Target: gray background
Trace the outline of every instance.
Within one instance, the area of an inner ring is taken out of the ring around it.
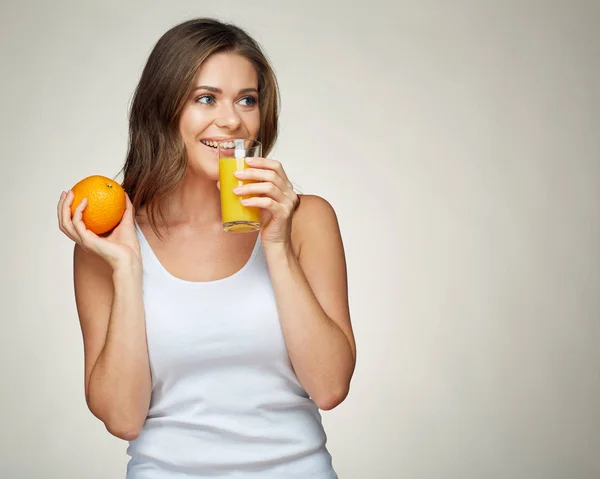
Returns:
[[[600,477],[600,8],[594,1],[499,1],[493,2],[367,1],[351,6],[332,1],[107,1],[3,1],[0,12],[1,93],[0,128],[2,247],[0,361],[3,381],[0,397],[0,478],[124,478],[126,442],[112,437],[84,406],[82,341],[72,293],[72,243],[57,230],[55,208],[60,192],[91,173],[115,176],[123,162],[127,138],[127,108],[144,63],[157,38],[173,25],[194,16],[215,16],[240,23],[264,45],[280,79],[283,101],[281,138],[273,154],[304,192],[325,196],[338,212],[348,257],[351,309],[360,357],[349,398],[338,408],[323,415],[331,452],[341,479],[522,479],[596,479]]]

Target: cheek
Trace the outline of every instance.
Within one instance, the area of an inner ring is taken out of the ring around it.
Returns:
[[[260,129],[260,112],[257,110],[256,112],[252,112],[249,116],[246,122],[248,129],[252,135],[253,136],[257,136]]]
[[[180,120],[179,127],[179,131],[180,135],[184,141],[187,140],[190,133],[190,125],[191,123],[189,114],[183,114]]]
[[[184,140],[192,140],[210,122],[210,118],[208,118],[197,109],[191,107],[184,111],[180,120],[179,129],[181,135]]]

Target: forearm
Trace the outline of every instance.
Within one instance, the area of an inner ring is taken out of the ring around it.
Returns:
[[[109,321],[106,342],[91,373],[88,388],[88,399],[91,411],[101,419],[112,433],[120,437],[127,436],[136,436],[143,424],[148,410],[151,392],[151,379],[146,338],[141,273],[135,268],[129,267],[113,271],[114,292],[112,309]]]
[[[331,409],[344,399],[347,394],[355,363],[354,354],[350,340],[342,330],[324,311],[314,294],[291,248],[282,245],[265,250],[276,299],[281,325],[291,362],[298,378],[305,389],[321,409]]]

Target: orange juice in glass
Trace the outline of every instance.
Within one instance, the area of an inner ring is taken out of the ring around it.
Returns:
[[[230,232],[248,232],[257,231],[260,227],[260,208],[252,207],[247,207],[241,204],[241,199],[248,197],[234,194],[233,189],[255,181],[249,180],[240,180],[235,177],[234,172],[248,167],[245,160],[248,157],[260,157],[262,153],[262,144],[256,140],[240,139],[232,139],[232,140],[218,143],[218,151],[219,173],[222,221],[224,230]]]

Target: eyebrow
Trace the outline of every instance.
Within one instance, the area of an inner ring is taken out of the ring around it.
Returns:
[[[223,91],[219,88],[214,87],[210,86],[202,85],[203,86],[198,86],[193,89],[193,91],[200,90],[206,90],[215,93],[221,94],[222,92]],[[244,88],[246,89],[241,89],[238,93],[238,94],[249,93],[253,92],[258,94],[258,90],[255,88]]]

